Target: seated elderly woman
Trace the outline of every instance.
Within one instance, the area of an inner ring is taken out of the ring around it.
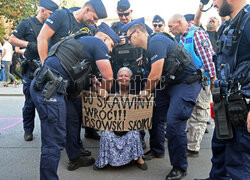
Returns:
[[[142,158],[143,154],[142,143],[141,145],[140,135],[139,131],[118,132],[114,131],[101,131],[100,147],[98,157],[96,162],[93,167],[95,171],[96,170],[102,168],[107,165],[116,166],[120,166],[128,164],[132,161],[136,161],[138,167],[143,170],[147,170],[147,165]],[[130,78],[132,75],[131,69],[124,67],[118,70],[117,79],[119,87],[119,94],[123,95],[127,95],[129,91]]]

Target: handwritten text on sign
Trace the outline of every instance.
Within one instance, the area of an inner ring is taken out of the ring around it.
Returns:
[[[87,91],[82,91],[82,100],[83,122],[84,126],[94,128],[99,130],[122,131],[129,131],[138,130],[151,129],[152,125],[151,123],[153,104],[154,100],[152,95],[148,97],[144,100],[140,99],[138,95],[131,95],[123,96],[115,94],[110,94],[107,99],[102,99],[101,97],[97,97],[95,93]]]

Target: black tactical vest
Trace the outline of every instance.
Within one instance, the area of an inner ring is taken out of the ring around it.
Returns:
[[[80,37],[90,35],[87,33],[80,32],[72,36],[70,36],[55,44],[50,50],[48,54],[48,58],[50,56],[57,56],[63,68],[67,73],[70,78],[70,84],[69,88],[67,92],[72,95],[77,95],[89,84],[93,65],[90,60],[86,59],[84,54],[83,51],[83,45],[77,41],[75,40]]]
[[[224,22],[221,26],[218,32],[219,37],[217,42],[216,53],[217,57],[215,60],[216,72],[218,79],[229,83],[230,84],[238,83],[241,84],[241,93],[246,96],[250,97],[250,93],[249,89],[250,85],[249,78],[250,73],[249,68],[250,70],[250,64],[249,59],[245,59],[245,60],[240,62],[237,56],[239,47],[242,37],[242,33],[250,17],[250,6],[248,5],[242,9],[234,19],[230,23],[230,20]],[[239,88],[236,84],[231,91],[237,92]],[[222,91],[226,92],[227,90],[224,86]]]
[[[168,34],[164,32],[160,33],[154,33],[149,37],[151,38],[156,34],[161,34],[166,36],[175,42],[174,48],[171,53],[167,55],[167,57],[164,62],[164,64],[162,76],[166,77],[165,78],[165,84],[167,85],[171,84],[175,84],[176,79],[177,81],[177,76],[181,74],[190,64],[192,61],[192,57],[190,53],[182,47],[179,44],[175,39]]]

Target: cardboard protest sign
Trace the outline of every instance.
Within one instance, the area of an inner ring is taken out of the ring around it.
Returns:
[[[107,99],[103,99],[97,96],[95,92],[86,91],[82,91],[82,101],[83,123],[84,126],[94,128],[99,130],[122,131],[129,131],[138,130],[151,129],[152,125],[151,122],[153,107],[154,99],[152,95],[143,100],[137,95],[128,95],[124,96],[117,94],[110,94]]]

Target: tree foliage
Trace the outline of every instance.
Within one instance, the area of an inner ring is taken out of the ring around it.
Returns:
[[[13,22],[13,28],[15,28],[19,22],[23,19],[31,16],[36,13],[37,6],[39,5],[39,0],[0,0],[0,15],[1,15],[5,16],[8,20]]]
[[[0,42],[3,43],[3,39],[2,39],[5,34],[5,31],[1,24],[0,25]]]

